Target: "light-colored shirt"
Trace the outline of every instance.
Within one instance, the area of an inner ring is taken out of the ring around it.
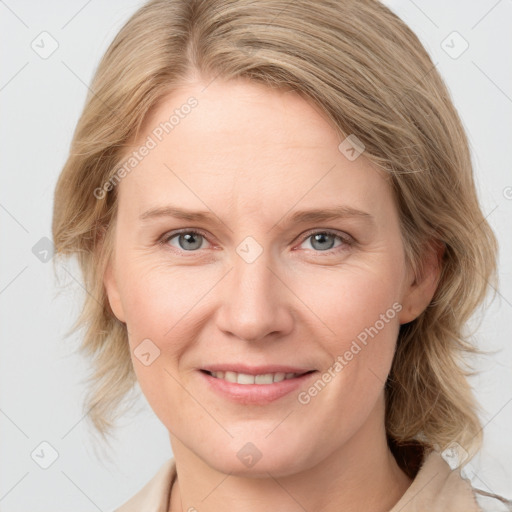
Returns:
[[[485,496],[471,486],[470,481],[462,476],[460,470],[451,468],[438,452],[432,451],[425,458],[410,486],[400,499],[389,512],[495,512],[512,511],[512,502],[508,505],[494,497]],[[171,488],[176,476],[175,458],[171,458],[163,464],[155,475],[140,491],[113,512],[168,512]]]

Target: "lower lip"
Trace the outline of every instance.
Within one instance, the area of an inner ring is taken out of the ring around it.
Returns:
[[[229,382],[223,379],[216,378],[203,371],[198,371],[202,376],[211,389],[223,396],[234,401],[244,404],[254,404],[263,405],[274,401],[296,390],[310,378],[316,374],[316,371],[294,378],[268,384],[241,384]]]

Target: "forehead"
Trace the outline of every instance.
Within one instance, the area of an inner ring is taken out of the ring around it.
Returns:
[[[120,184],[120,199],[129,198],[129,203],[140,212],[144,209],[176,199],[186,200],[189,206],[199,207],[209,203],[229,205],[255,212],[270,206],[290,209],[299,199],[304,207],[308,201],[332,200],[337,203],[350,199],[351,205],[357,208],[372,202],[376,208],[388,193],[385,173],[375,167],[363,155],[350,161],[338,147],[343,140],[316,105],[295,92],[273,89],[247,80],[227,81],[215,80],[211,84],[196,83],[175,91],[164,99],[145,121],[142,135],[132,149],[136,151],[144,144],[153,146]]]

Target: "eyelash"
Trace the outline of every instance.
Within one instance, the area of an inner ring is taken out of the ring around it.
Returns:
[[[355,239],[348,235],[340,235],[338,232],[327,229],[323,230],[310,231],[305,235],[304,235],[299,244],[299,246],[315,234],[324,234],[333,236],[341,240],[342,244],[337,247],[323,251],[317,251],[312,249],[313,252],[321,254],[334,254],[348,249],[356,243]],[[175,237],[181,234],[193,234],[200,235],[209,242],[207,235],[202,230],[196,229],[184,229],[164,234],[159,241],[160,244],[168,247],[168,242]],[[176,250],[182,252],[194,253],[199,251],[187,251],[172,247],[172,250]]]

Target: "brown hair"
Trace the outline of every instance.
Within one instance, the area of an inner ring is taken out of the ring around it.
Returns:
[[[77,325],[85,328],[82,351],[92,358],[94,371],[86,404],[90,419],[102,435],[112,430],[123,398],[136,382],[130,358],[126,326],[116,319],[109,307],[101,278],[112,249],[111,237],[116,215],[116,187],[97,200],[94,191],[110,180],[149,115],[169,93],[199,77],[204,80],[245,78],[276,88],[294,90],[313,101],[321,109],[341,136],[355,135],[366,146],[364,156],[391,174],[408,266],[420,273],[423,248],[434,239],[445,245],[440,282],[431,303],[418,318],[400,328],[394,360],[386,386],[386,432],[395,452],[401,446],[444,447],[455,441],[472,455],[480,447],[482,434],[476,402],[466,377],[471,374],[463,356],[478,352],[463,329],[486,295],[489,283],[496,285],[497,241],[479,206],[466,134],[443,80],[415,34],[389,9],[376,0],[294,0],[260,0],[253,2],[238,0],[152,0],[137,11],[115,37],[99,65],[55,192],[53,232],[57,253],[77,255],[88,293]]]

